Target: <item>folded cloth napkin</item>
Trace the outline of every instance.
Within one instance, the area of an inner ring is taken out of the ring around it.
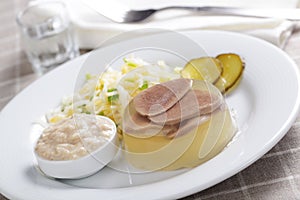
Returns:
[[[295,26],[294,22],[282,19],[267,19],[247,17],[219,16],[204,16],[194,12],[179,10],[167,10],[156,13],[151,19],[144,22],[129,24],[118,24],[107,19],[98,13],[92,8],[86,5],[84,2],[93,0],[76,1],[72,0],[61,0],[67,4],[74,27],[77,40],[80,48],[94,48],[98,47],[105,41],[124,32],[148,28],[167,29],[175,31],[192,30],[225,30],[241,32],[259,37],[268,41],[280,47],[283,47],[287,39],[291,34]],[[295,8],[299,5],[299,0],[267,0],[263,1],[259,0],[208,0],[175,0],[171,1],[155,0],[146,1],[136,0],[114,0],[115,2],[130,8],[135,9],[160,8],[165,6],[176,5],[199,6],[225,6],[248,7],[271,8]],[[113,0],[103,1],[102,2],[104,8],[106,3]],[[130,34],[126,34],[126,37],[130,37]],[[139,36],[135,34],[134,37]]]

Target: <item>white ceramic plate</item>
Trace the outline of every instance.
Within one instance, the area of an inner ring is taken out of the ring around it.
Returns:
[[[206,50],[208,55],[214,56],[220,53],[234,52],[242,56],[247,64],[240,86],[226,99],[230,107],[236,110],[241,133],[234,142],[217,156],[204,164],[193,169],[173,172],[155,172],[148,174],[134,174],[130,176],[126,173],[117,172],[108,168],[89,178],[75,181],[61,181],[49,179],[41,175],[35,168],[35,160],[33,152],[33,144],[36,137],[32,131],[32,123],[38,119],[51,109],[57,106],[64,95],[73,93],[74,89],[81,84],[81,75],[88,71],[93,73],[101,71],[105,63],[109,62],[121,54],[125,55],[133,49],[152,46],[159,47],[154,51],[150,49],[137,50],[138,55],[147,60],[154,61],[162,58],[171,65],[183,63],[182,58],[173,58],[177,50],[187,59],[202,55],[205,51],[193,52],[192,42],[177,38],[173,39],[165,34],[160,34],[118,43],[103,48],[90,55],[80,57],[64,65],[49,73],[32,84],[15,97],[2,111],[0,125],[0,192],[11,199],[41,199],[45,200],[66,199],[142,199],[170,199],[179,198],[205,189],[235,174],[251,164],[273,147],[285,134],[291,126],[297,115],[299,108],[299,73],[296,65],[283,51],[264,41],[251,37],[235,33],[212,31],[193,31],[182,33]],[[164,44],[171,48],[171,52],[160,51]],[[118,64],[118,59],[114,60],[113,64]],[[81,69],[82,64],[89,67]]]

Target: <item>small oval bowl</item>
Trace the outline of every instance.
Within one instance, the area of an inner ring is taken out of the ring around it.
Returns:
[[[113,136],[106,143],[102,145],[96,150],[82,157],[75,160],[65,160],[59,161],[47,160],[41,157],[34,151],[40,170],[47,176],[55,178],[64,179],[77,179],[86,177],[91,175],[97,172],[107,165],[107,164],[113,160],[119,149],[119,141],[116,126],[114,122],[108,118],[103,116],[98,116],[96,117],[109,119],[110,122],[114,125],[113,132]]]

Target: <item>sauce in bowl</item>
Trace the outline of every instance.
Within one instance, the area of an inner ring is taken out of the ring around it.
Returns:
[[[72,160],[77,159],[86,155],[94,151],[100,147],[108,141],[113,136],[114,132],[114,125],[106,118],[97,118],[92,115],[82,114],[78,114],[73,116],[73,118],[65,119],[57,123],[50,126],[44,130],[36,145],[35,152],[41,157],[47,160]]]
[[[116,126],[114,122],[108,118],[103,116],[90,115],[86,114],[75,114],[72,118],[66,119],[51,125],[45,129],[36,144],[35,151],[36,156],[40,169],[47,175],[56,178],[64,178],[69,179],[86,177],[98,171],[109,163],[115,156],[119,148],[119,143],[116,131]]]

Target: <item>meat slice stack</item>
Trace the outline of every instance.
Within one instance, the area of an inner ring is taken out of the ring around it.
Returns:
[[[123,128],[126,133],[140,134],[145,135],[152,135],[162,133],[168,137],[173,138],[173,137],[182,135],[187,133],[207,119],[209,114],[219,108],[223,101],[222,95],[218,92],[213,92],[208,89],[212,86],[202,87],[193,87],[196,85],[206,85],[203,81],[180,78],[163,83],[155,85],[140,93],[131,101],[125,110],[124,117]]]

